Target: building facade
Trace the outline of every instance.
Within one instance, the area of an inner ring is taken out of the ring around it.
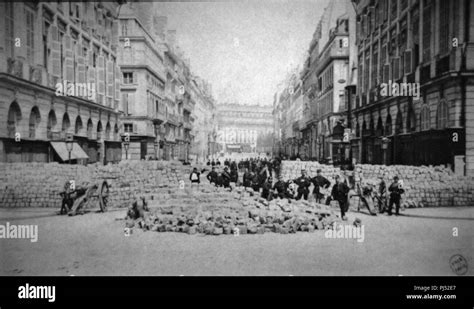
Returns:
[[[223,151],[228,152],[247,152],[272,153],[273,120],[272,111],[272,106],[250,105],[228,104],[219,104],[216,109],[218,130],[217,142],[221,145]]]
[[[152,3],[128,3],[121,6],[119,18],[119,40],[120,44],[119,55],[119,64],[121,71],[121,93],[122,103],[119,110],[122,114],[122,126],[120,131],[122,135],[128,134],[130,138],[129,148],[122,150],[122,159],[140,160],[150,157],[161,158],[159,132],[161,126],[166,120],[165,87],[166,81],[164,55],[160,38],[155,35],[148,21],[151,15],[142,14],[141,6],[151,7]]]
[[[353,1],[357,11],[358,82],[356,98],[353,103],[352,125],[355,130],[355,136],[351,143],[353,156],[358,162],[371,163],[425,165],[450,164],[459,173],[474,174],[474,98],[474,32],[470,30],[474,25],[474,6],[471,1],[407,0],[383,0],[379,1]]]
[[[65,145],[66,137],[71,135],[74,142],[70,159],[88,162],[114,162],[120,160],[119,114],[120,96],[119,88],[120,72],[117,65],[117,33],[116,12],[120,2],[30,2],[4,2],[0,3],[0,100],[0,162],[22,162],[37,161],[44,162],[69,160]]]

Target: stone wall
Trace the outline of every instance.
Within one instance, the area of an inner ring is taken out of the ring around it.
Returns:
[[[105,166],[96,164],[86,166],[51,163],[22,163],[0,164],[0,207],[50,207],[61,208],[61,198],[59,194],[63,190],[65,182],[74,179],[76,186],[87,183],[94,184],[100,184],[103,179],[107,180],[110,186],[110,207],[128,207],[131,201],[140,196],[144,196],[148,199],[160,199],[165,198],[177,191],[179,179],[184,179],[187,183],[191,167],[178,163],[155,161],[123,161],[118,164]]]
[[[457,176],[448,168],[441,166],[430,167],[426,166],[417,166],[395,165],[389,166],[361,164],[356,166],[354,173],[355,180],[365,182],[378,183],[381,176],[389,186],[394,176],[397,174],[404,183],[405,193],[402,197],[402,202],[406,207],[467,206],[474,206],[474,177],[469,177]],[[282,161],[282,175],[285,180],[298,178],[301,173],[301,169],[305,169],[311,177],[315,176],[317,169],[321,169],[324,176],[334,183],[334,176],[339,174],[348,176],[352,172],[344,172],[339,169],[329,165],[322,165],[317,162],[305,161]]]

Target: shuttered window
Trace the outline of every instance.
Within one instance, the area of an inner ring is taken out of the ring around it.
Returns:
[[[423,54],[423,62],[427,62],[431,60],[431,45],[430,47],[431,41],[431,0],[424,0],[423,17],[423,36],[422,40],[423,48],[422,46]]]
[[[6,56],[9,57],[13,57],[14,53],[14,2],[6,2],[4,3],[5,9],[5,44]]]
[[[450,41],[449,36],[449,23],[450,5],[450,1],[440,1],[439,20],[439,53],[442,54],[447,53],[449,50]]]
[[[34,12],[27,8],[25,8],[26,30],[26,44],[27,60],[29,63],[33,63],[34,59]]]
[[[61,45],[59,41],[59,34],[58,29],[56,26],[52,26],[50,32],[51,30],[51,62],[52,66],[51,69],[51,74],[57,78],[60,78],[62,74],[61,71],[62,67],[61,62]]]

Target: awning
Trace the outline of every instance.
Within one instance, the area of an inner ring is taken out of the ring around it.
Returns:
[[[65,142],[50,142],[51,145],[55,151],[63,161],[65,161],[69,160],[69,153],[67,149],[66,144]],[[86,159],[90,158],[88,156],[81,147],[80,145],[75,142],[74,141],[73,146],[71,153],[71,160],[78,159]]]

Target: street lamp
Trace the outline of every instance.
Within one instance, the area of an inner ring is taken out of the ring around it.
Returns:
[[[154,143],[155,159],[158,160],[158,156],[157,151],[159,144],[159,143],[156,139]]]
[[[74,138],[73,134],[69,133],[67,133],[66,136],[66,148],[68,152],[68,162],[70,165],[71,161],[71,153],[73,149],[74,139]]]

